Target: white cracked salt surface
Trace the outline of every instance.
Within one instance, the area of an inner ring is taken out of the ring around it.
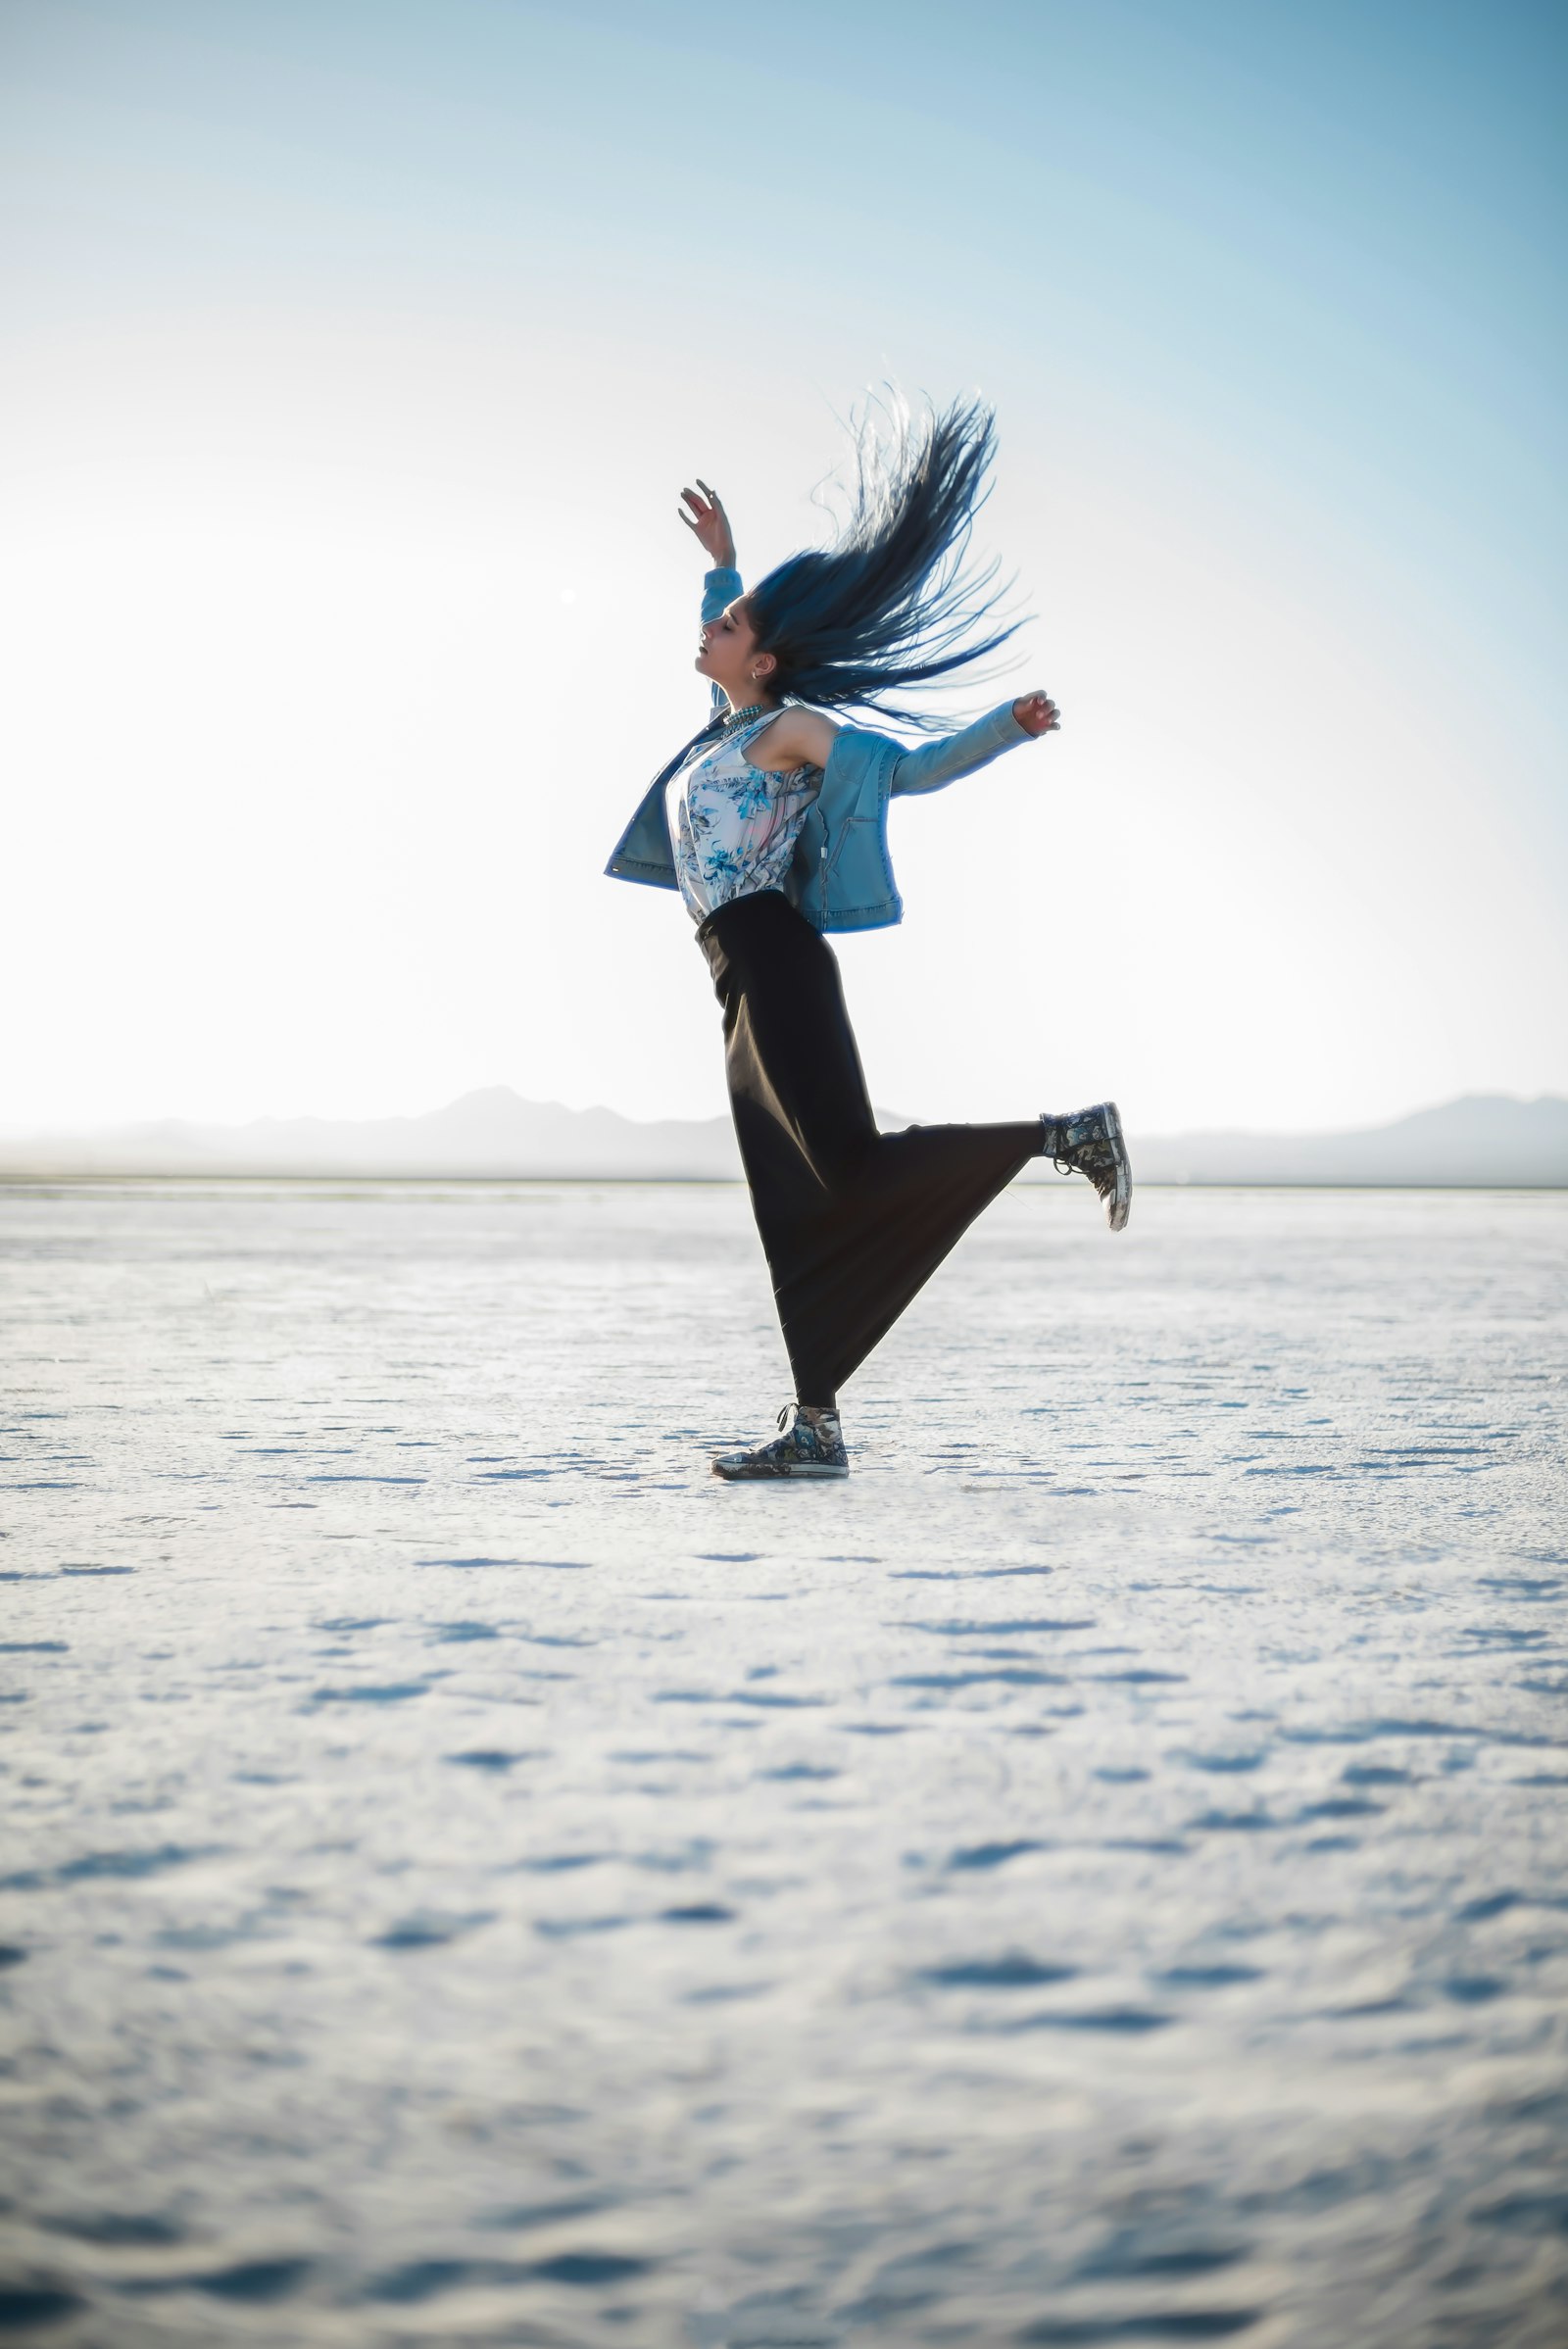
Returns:
[[[101,1187],[0,1195],[4,1320],[4,2188],[1,2326],[69,2349],[181,2343],[367,2344],[1290,2343],[1379,2349],[1555,2348],[1568,2323],[1566,1493],[1562,1459],[1568,1198],[1152,1192],[1113,1243],[1081,1187],[1015,1190],[990,1212],[845,1395],[856,1472],[845,1487],[725,1488],[706,1473],[709,1449],[766,1432],[782,1360],[743,1192],[705,1188]]]

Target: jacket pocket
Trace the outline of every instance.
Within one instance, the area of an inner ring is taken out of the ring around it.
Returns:
[[[895,905],[897,898],[883,824],[878,816],[849,818],[839,829],[823,868],[823,920],[851,911],[861,914]]]
[[[869,843],[876,841],[876,859],[879,864],[882,860],[880,843],[881,824],[878,817],[855,815],[842,821],[827,856],[828,870],[836,872],[848,855],[856,862],[863,856]]]

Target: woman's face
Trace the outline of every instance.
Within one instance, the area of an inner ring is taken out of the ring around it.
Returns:
[[[772,655],[760,652],[745,598],[738,598],[714,619],[704,623],[695,668],[721,688],[737,709],[771,695],[770,678],[776,664]]]

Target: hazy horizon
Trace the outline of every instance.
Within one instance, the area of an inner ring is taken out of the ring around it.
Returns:
[[[512,1086],[499,1082],[467,1088],[464,1093],[412,1109],[388,1108],[348,1115],[330,1110],[262,1110],[234,1119],[192,1117],[174,1108],[111,1120],[39,1126],[15,1125],[0,1115],[0,1144],[57,1137],[81,1136],[172,1125],[239,1131],[253,1124],[287,1125],[317,1122],[340,1127],[427,1120],[488,1095],[505,1095],[528,1109],[567,1110],[574,1115],[609,1114],[634,1124],[688,1122],[657,1114],[642,1117],[603,1101],[578,1104],[522,1096]],[[1568,1104],[1568,1095],[1546,1091],[1534,1095],[1507,1094],[1494,1088],[1445,1101],[1417,1104],[1415,1109],[1366,1121],[1366,1130],[1376,1130],[1477,1101],[1499,1101],[1520,1108]],[[1304,1138],[1364,1129],[1337,1126],[1253,1128],[1222,1123],[1189,1132],[1274,1135]],[[689,1121],[727,1121],[728,1109],[722,1106]],[[906,1113],[880,1105],[876,1113],[885,1122],[902,1120]]]
[[[405,0],[15,0],[0,19],[4,548],[0,583],[14,677],[0,723],[10,846],[0,973],[15,1020],[0,1116],[9,1128],[281,1114],[411,1114],[485,1083],[649,1119],[723,1113],[716,1007],[677,901],[601,877],[648,777],[702,712],[691,662],[701,561],[672,509],[697,471],[726,494],[750,574],[826,527],[811,491],[843,455],[842,415],[870,384],[996,401],[1002,457],[978,536],[1032,614],[1010,676],[949,698],[958,711],[1044,684],[1063,707],[1062,733],[892,817],[906,925],[839,943],[873,1097],[979,1118],[1111,1095],[1150,1131],[1348,1129],[1474,1092],[1568,1093],[1568,843],[1562,701],[1561,179],[1552,145],[1565,24],[1532,5],[1257,8],[979,0],[956,73],[949,14],[922,3],[719,22],[688,5]],[[740,202],[732,109],[786,158],[765,203]]]

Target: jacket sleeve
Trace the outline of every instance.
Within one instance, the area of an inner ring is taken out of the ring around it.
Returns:
[[[726,607],[744,592],[742,577],[736,569],[716,565],[705,574],[701,617],[705,623],[717,617]]]
[[[1002,753],[1033,738],[1015,718],[1009,702],[959,732],[903,753],[893,770],[890,786],[893,795],[936,790],[991,761]]]

